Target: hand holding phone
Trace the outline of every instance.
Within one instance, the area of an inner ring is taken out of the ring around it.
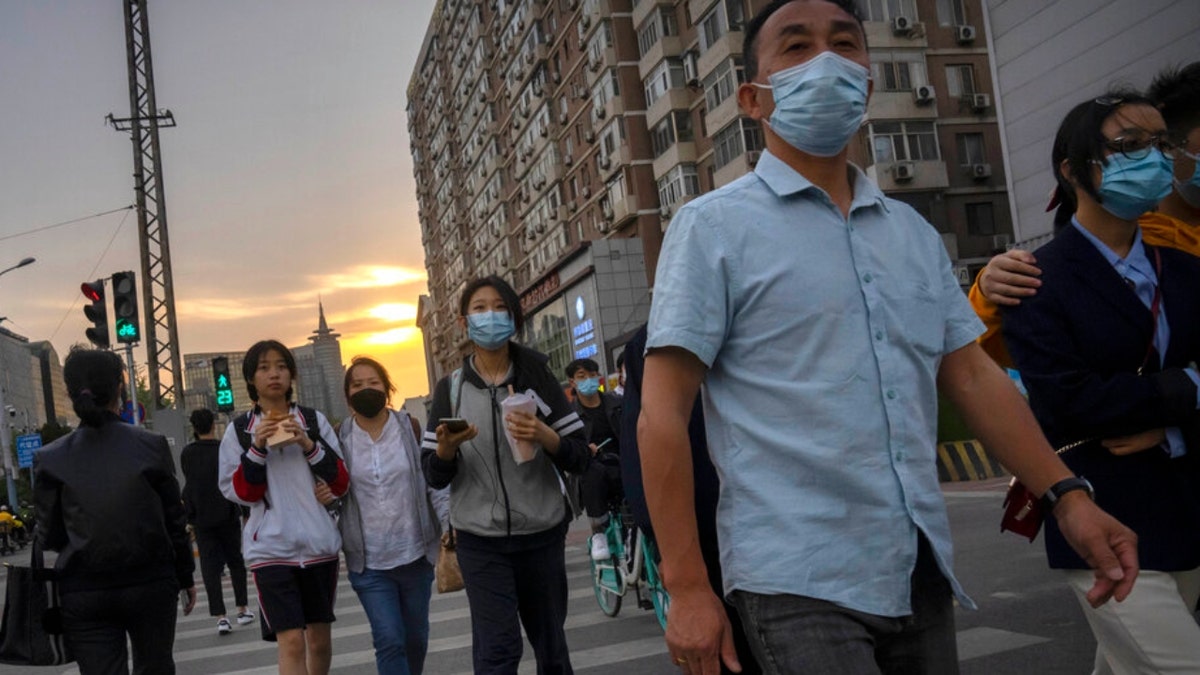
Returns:
[[[438,423],[445,426],[450,433],[460,433],[466,430],[469,426],[468,422],[464,419],[460,418],[441,418]]]

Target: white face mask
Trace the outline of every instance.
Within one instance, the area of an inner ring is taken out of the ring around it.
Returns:
[[[803,63],[772,74],[769,78],[770,86],[753,83],[758,87],[773,90],[775,109],[766,123],[773,132],[789,144],[807,154],[823,157],[835,156],[842,151],[865,121],[869,74],[865,67],[828,50]]]

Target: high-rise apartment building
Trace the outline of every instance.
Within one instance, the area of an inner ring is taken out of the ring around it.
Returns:
[[[675,209],[695,196],[728,183],[752,169],[764,145],[760,125],[742,115],[735,96],[742,74],[743,27],[768,0],[443,0],[436,6],[408,90],[408,120],[430,294],[419,322],[430,344],[431,379],[456,367],[467,341],[456,323],[460,291],[472,277],[496,272],[514,284],[527,310],[537,311],[547,303],[571,303],[568,292],[546,294],[547,285],[566,286],[561,272],[594,240],[639,237],[650,284],[663,234]],[[868,121],[851,147],[851,158],[893,196],[911,204],[940,230],[965,282],[986,257],[1009,244],[1011,227],[980,0],[863,0],[874,87]],[[601,365],[610,367],[623,335],[598,335]]]

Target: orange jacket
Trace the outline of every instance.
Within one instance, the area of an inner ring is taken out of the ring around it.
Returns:
[[[1200,256],[1200,227],[1194,227],[1185,222],[1157,212],[1147,212],[1138,219],[1144,242],[1156,246],[1175,248],[1196,256]],[[981,347],[1003,368],[1013,365],[1001,334],[1002,316],[1000,307],[986,298],[979,287],[978,275],[968,294],[969,300],[976,313],[983,322],[986,330],[977,340]]]

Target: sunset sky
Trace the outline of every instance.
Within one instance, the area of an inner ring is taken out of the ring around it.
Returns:
[[[378,357],[388,366],[403,398],[428,393],[419,331],[414,326],[417,299],[426,284],[405,115],[405,93],[434,0],[272,0],[148,0],[157,105],[172,111],[179,126],[160,132],[181,352],[238,351],[267,336],[298,346],[316,328],[318,297],[323,301],[329,325],[341,334],[344,362],[359,353]],[[123,270],[140,270],[135,213],[120,211],[28,235],[31,230],[124,207],[134,202],[130,137],[105,125],[104,116],[129,117],[123,13],[120,0],[15,0],[0,6],[0,270],[30,255],[39,262],[0,277],[0,314],[4,327],[35,340],[51,339],[62,356],[72,344],[86,340],[79,283]]]

